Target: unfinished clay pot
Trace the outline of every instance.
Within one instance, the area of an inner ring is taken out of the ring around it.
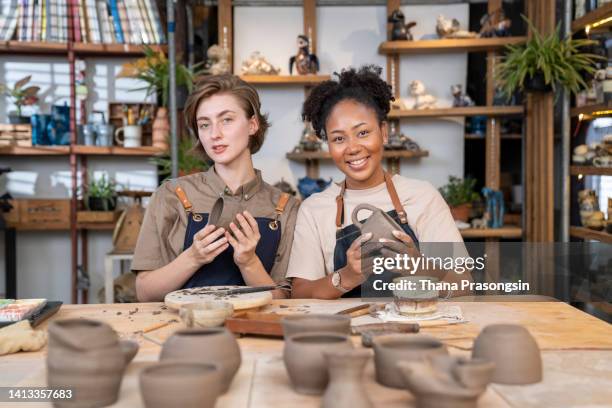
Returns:
[[[494,369],[494,364],[488,361],[480,359],[467,359],[460,357],[444,355],[431,356],[424,361],[414,362],[403,361],[397,364],[403,377],[406,388],[415,398],[417,408],[476,408],[478,398],[486,389],[491,380]]]
[[[245,210],[238,200],[227,197],[219,197],[215,202],[209,214],[208,225],[213,225],[217,227],[221,227],[229,231],[229,223],[234,222],[239,227],[238,223],[235,219],[237,214]]]
[[[371,356],[371,351],[363,349],[354,349],[325,352],[323,353],[327,360],[329,377],[329,383],[322,400],[321,408],[372,408],[373,405],[363,387],[362,380],[363,372],[367,362]]]
[[[218,366],[213,364],[177,362],[163,362],[143,369],[140,375],[140,390],[146,408],[165,408],[170,407],[193,408],[213,408],[221,391],[221,372]]]
[[[350,332],[351,319],[349,316],[341,315],[319,314],[301,314],[299,315],[290,315],[282,318],[281,321],[285,338],[296,334],[314,332],[327,332],[336,333],[349,336]]]
[[[72,389],[74,397],[70,400],[57,400],[53,402],[56,407],[71,407],[88,408],[109,406],[117,401],[122,377],[126,367],[137,352],[139,345],[130,341],[120,341],[116,333],[109,325],[104,322],[86,319],[66,319],[51,322],[48,327],[49,341],[47,357],[47,383],[49,388],[57,388]]]
[[[296,392],[303,394],[316,395],[320,395],[324,392],[329,380],[329,376],[327,368],[327,362],[323,352],[327,352],[347,350],[354,347],[348,336],[335,333],[314,332],[308,333],[296,334],[285,339],[285,344],[283,353],[284,363],[291,381],[292,386]]]
[[[223,325],[226,319],[232,315],[234,310],[232,303],[220,301],[205,301],[197,303],[182,305],[179,310],[179,316],[188,328],[210,327],[214,327]]]
[[[356,206],[351,214],[351,218],[354,225],[359,229],[361,234],[372,233],[371,238],[366,242],[362,248],[362,256],[366,257],[371,256],[379,251],[384,247],[396,252],[401,252],[401,248],[405,246],[403,242],[396,238],[392,233],[393,230],[403,231],[400,225],[389,215],[380,209],[367,203],[363,203]],[[362,210],[370,210],[372,213],[363,223],[358,220],[357,215]],[[382,242],[387,241],[387,243]]]
[[[472,357],[486,359],[496,364],[492,382],[501,384],[516,385],[522,385],[536,383],[542,381],[542,363],[540,350],[536,341],[524,326],[510,324],[494,324],[485,327],[475,340],[472,352]]]
[[[446,346],[434,337],[422,334],[390,334],[392,335],[380,336],[373,339],[373,344],[375,355],[375,364],[376,378],[377,382],[385,386],[395,388],[404,388],[404,383],[397,364],[401,361],[422,361],[429,356],[440,355],[447,355],[448,353]]]
[[[160,355],[160,361],[180,361],[217,364],[221,370],[222,380],[222,386],[221,390],[223,394],[228,390],[233,379],[241,364],[241,355],[239,346],[233,334],[224,328],[201,328],[199,329],[191,329],[179,330],[167,339],[162,348]]]

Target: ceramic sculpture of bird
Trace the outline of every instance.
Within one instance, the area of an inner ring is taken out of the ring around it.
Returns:
[[[309,51],[310,41],[305,35],[299,35],[297,38],[298,51],[296,55],[291,57],[289,63],[289,73],[292,74],[294,64],[299,75],[316,74],[319,70],[319,62],[317,56]]]

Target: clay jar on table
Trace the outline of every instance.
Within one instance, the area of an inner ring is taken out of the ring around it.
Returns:
[[[366,249],[364,256],[369,256],[378,251],[384,246],[394,249],[398,248],[397,244],[404,245],[401,241],[396,238],[392,233],[393,230],[403,231],[400,225],[389,215],[380,209],[367,203],[363,203],[356,206],[351,214],[351,218],[354,225],[359,229],[361,234],[372,233],[371,238],[364,244]],[[373,213],[363,223],[358,220],[358,215],[361,210],[369,210]],[[383,244],[379,241],[382,239],[390,241],[396,245]]]
[[[494,324],[485,327],[478,336],[474,343],[472,353],[473,358],[481,358],[493,362],[495,366],[492,382],[501,384],[514,385],[525,385],[540,382],[542,378],[542,363],[540,350],[536,341],[524,326],[509,324]]]
[[[296,334],[314,332],[330,332],[345,335],[350,335],[351,318],[349,316],[341,315],[319,314],[301,314],[299,315],[291,315],[283,317],[281,321],[284,337],[287,338]]]
[[[354,347],[348,336],[335,333],[316,332],[293,335],[285,339],[283,355],[284,361],[292,386],[296,392],[303,394],[316,395],[320,395],[324,392],[329,380],[329,376],[327,368],[327,362],[323,353],[328,352],[348,350]]]
[[[417,362],[401,361],[398,365],[405,382],[406,388],[415,398],[417,408],[476,408],[478,398],[486,389],[491,380],[494,369],[494,364],[488,361],[480,359],[467,359],[460,357],[444,355],[432,356],[425,361]]]
[[[140,384],[141,394],[146,408],[165,408],[169,407],[192,408],[213,408],[221,390],[221,372],[218,366],[213,364],[174,362],[163,362],[143,369],[140,375]]]
[[[51,322],[48,327],[49,341],[47,357],[47,383],[49,388],[58,389],[73,389],[73,396],[71,400],[57,400],[53,402],[56,407],[71,407],[88,408],[109,406],[117,401],[121,382],[125,369],[138,350],[138,345],[134,342],[127,340],[119,340],[117,334],[108,324],[99,321],[84,319],[66,319]]]
[[[337,351],[323,352],[328,364],[329,382],[322,400],[321,408],[372,408],[373,406],[363,386],[362,381],[363,372],[367,362],[371,356],[371,351],[364,349],[350,349]]]
[[[232,303],[220,301],[205,301],[203,302],[188,304],[181,306],[179,310],[179,315],[181,319],[188,328],[195,327],[213,327],[223,325],[226,319],[232,315],[234,310]]]
[[[401,361],[422,361],[431,356],[438,355],[447,355],[448,353],[446,346],[434,337],[422,334],[392,334],[377,337],[373,339],[376,378],[377,382],[385,386],[395,388],[404,388],[404,384],[403,379],[397,364]]]
[[[240,201],[234,198],[222,196],[216,200],[209,214],[209,218],[207,224],[217,227],[221,227],[227,230],[230,230],[229,226],[232,221],[240,228],[239,224],[236,220],[236,215],[244,211],[244,207],[241,205]]]
[[[222,379],[222,385],[221,390],[224,394],[229,388],[234,376],[240,367],[241,361],[241,355],[239,346],[233,334],[223,327],[217,328],[204,328],[179,330],[167,339],[162,348],[160,356],[160,361],[178,361],[217,364],[220,368]]]

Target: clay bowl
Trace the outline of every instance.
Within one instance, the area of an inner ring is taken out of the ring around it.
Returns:
[[[213,408],[221,391],[221,372],[218,366],[213,364],[173,362],[167,362],[150,366],[142,370],[140,374],[140,388],[143,401],[146,408],[165,408],[170,407],[193,408]]]
[[[160,361],[177,361],[215,364],[219,366],[222,378],[222,386],[221,390],[223,394],[228,390],[233,379],[241,364],[241,355],[239,346],[233,334],[226,329],[220,327],[218,328],[207,328],[179,330],[167,339],[162,348],[160,355]]]
[[[440,355],[447,355],[448,352],[445,345],[434,337],[422,334],[392,334],[373,338],[373,343],[376,378],[377,382],[385,386],[395,388],[404,388],[404,383],[402,375],[397,365],[399,361],[423,361],[431,356]]]
[[[348,336],[331,332],[313,332],[297,334],[286,338],[283,354],[284,362],[293,388],[297,393],[312,395],[322,395],[329,381],[329,375],[327,365],[327,360],[323,352],[331,352],[347,350],[353,348],[353,344]]]
[[[542,363],[540,350],[536,341],[524,326],[509,324],[493,324],[485,327],[478,336],[474,343],[472,353],[473,358],[481,358],[495,363],[495,369],[492,382],[501,384],[516,385],[522,385],[536,383],[542,381]]]
[[[292,315],[281,318],[281,322],[284,336],[286,338],[296,334],[315,332],[327,332],[336,333],[349,336],[350,332],[351,317],[343,315],[317,314],[302,314],[300,315]]]
[[[180,318],[188,328],[210,327],[214,327],[223,325],[226,319],[232,315],[234,310],[233,306],[230,302],[216,301],[206,301],[197,303],[187,304],[180,307],[179,314]]]

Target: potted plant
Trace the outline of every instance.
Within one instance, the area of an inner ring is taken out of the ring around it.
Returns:
[[[474,189],[477,180],[473,178],[467,178],[463,179],[453,176],[449,176],[449,183],[439,189],[440,192],[448,204],[454,219],[466,222],[469,220],[473,202],[479,200],[480,198],[479,194]]]
[[[31,81],[31,74],[17,81],[12,89],[3,84],[0,84],[0,92],[5,95],[11,98],[18,111],[9,113],[9,122],[12,124],[30,124],[30,117],[22,116],[22,107],[33,105],[38,102],[38,98],[37,94],[40,89],[38,86],[25,86]]]
[[[117,186],[116,182],[104,174],[102,177],[97,180],[92,179],[87,186],[84,195],[84,200],[86,208],[91,211],[114,211],[117,203]]]
[[[595,44],[595,41],[584,39],[575,39],[570,36],[563,39],[560,36],[560,25],[551,35],[544,36],[537,30],[531,21],[523,17],[532,31],[532,37],[524,44],[506,46],[507,53],[497,68],[496,77],[504,94],[510,98],[516,90],[531,92],[549,92],[555,90],[559,86],[574,94],[588,87],[583,78],[584,73],[592,74],[596,69],[595,63],[603,58],[595,54],[582,52],[581,48]]]
[[[189,137],[184,137],[179,140],[178,149],[178,162],[179,176],[188,175],[207,170],[210,166],[210,165],[207,161],[191,152],[193,147]],[[172,164],[170,153],[151,158],[151,162],[159,167],[158,173],[166,179],[170,177]]]

